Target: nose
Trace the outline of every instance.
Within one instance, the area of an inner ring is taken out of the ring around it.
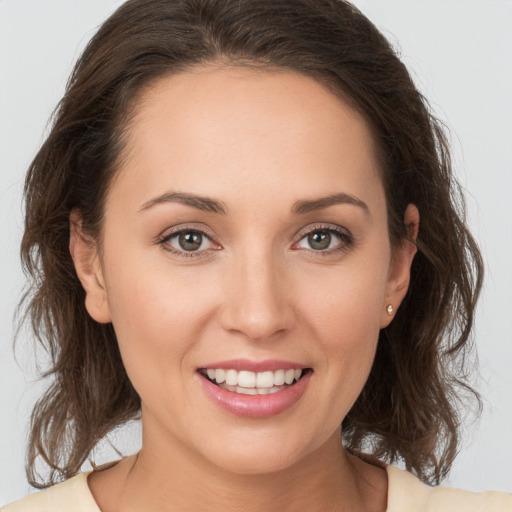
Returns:
[[[227,274],[225,281],[226,286],[223,306],[220,314],[222,327],[229,332],[242,335],[252,340],[262,340],[271,338],[289,331],[295,322],[296,317],[291,298],[290,283],[285,269],[277,265],[269,250],[266,254],[249,254],[244,257],[238,258],[234,265]]]

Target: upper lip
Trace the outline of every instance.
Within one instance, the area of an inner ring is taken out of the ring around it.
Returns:
[[[233,360],[229,360],[213,362],[200,367],[199,369],[224,369],[226,370],[233,369],[237,371],[250,371],[254,372],[275,371],[282,369],[286,370],[291,369],[304,369],[308,366],[301,363],[290,361],[273,359],[261,360],[259,361],[247,359],[235,359]]]

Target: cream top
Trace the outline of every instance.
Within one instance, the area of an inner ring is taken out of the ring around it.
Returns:
[[[387,466],[388,484],[388,499],[387,512],[512,512],[512,494],[493,491],[477,493],[446,487],[431,487],[426,485],[410,473],[392,466]],[[0,512],[101,512],[90,491],[87,482],[88,473],[83,473],[49,489],[29,495],[24,498],[1,509]]]

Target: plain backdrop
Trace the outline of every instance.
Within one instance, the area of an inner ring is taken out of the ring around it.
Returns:
[[[482,249],[486,263],[486,282],[478,310],[475,335],[480,361],[480,376],[477,385],[485,400],[484,412],[479,422],[466,426],[462,448],[447,484],[478,491],[488,488],[512,492],[512,281],[512,0],[355,0],[356,4],[375,22],[398,49],[419,87],[430,100],[435,111],[451,130],[457,175],[467,192],[468,221]],[[117,0],[0,0],[0,498],[0,505],[21,497],[30,490],[24,475],[24,454],[30,410],[43,385],[36,381],[31,340],[25,331],[21,332],[16,361],[13,355],[13,316],[24,282],[18,255],[23,223],[21,197],[24,173],[47,132],[47,119],[62,94],[73,63],[98,26],[121,2]],[[114,437],[126,454],[138,448],[138,431],[136,427]],[[99,458],[109,459],[115,454],[103,447]]]

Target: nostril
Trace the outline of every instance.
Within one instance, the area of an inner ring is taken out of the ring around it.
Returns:
[[[230,292],[226,295],[222,308],[219,312],[221,325],[225,330],[234,334],[241,335],[251,340],[260,341],[281,336],[290,331],[295,321],[295,310],[283,291],[286,287],[282,285],[278,286],[282,280],[267,268],[256,275],[248,277],[243,275],[237,277],[236,272],[232,277]]]

